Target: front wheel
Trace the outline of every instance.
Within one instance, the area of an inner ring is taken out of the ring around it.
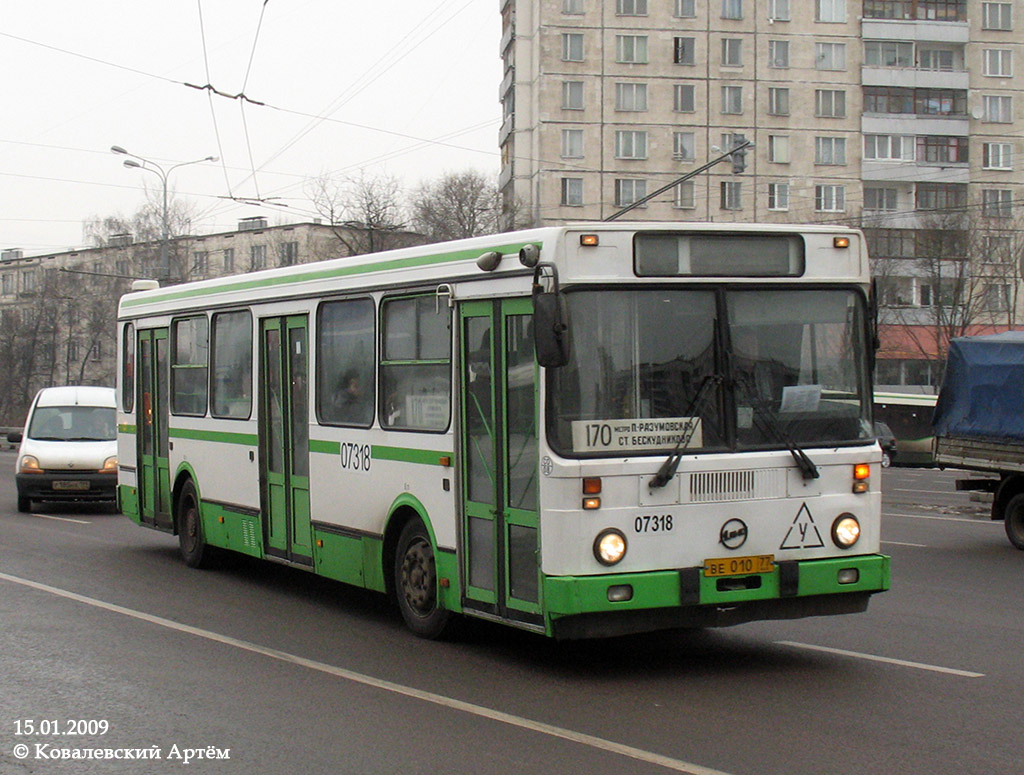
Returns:
[[[1004,524],[1006,533],[1009,540],[1017,549],[1024,550],[1024,494],[1016,494],[1006,505],[1004,512]]]
[[[198,494],[193,483],[189,481],[184,484],[178,500],[176,514],[176,519],[179,541],[179,554],[189,567],[198,568],[209,567],[212,550],[206,543],[204,539]]]
[[[452,617],[451,612],[439,607],[437,592],[438,587],[434,552],[429,535],[421,520],[415,519],[405,525],[399,537],[396,549],[394,569],[394,586],[396,601],[407,626],[418,636],[431,639],[439,638],[450,625]]]

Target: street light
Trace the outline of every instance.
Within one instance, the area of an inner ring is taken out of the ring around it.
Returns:
[[[217,162],[219,157],[211,156],[172,165],[166,169],[153,161],[129,152],[121,146],[113,145],[110,149],[112,153],[132,157],[124,160],[123,165],[128,168],[145,170],[154,173],[160,178],[162,186],[162,233],[159,279],[166,280],[170,277],[168,252],[169,238],[168,191],[168,177],[173,170],[183,166],[211,161]]]

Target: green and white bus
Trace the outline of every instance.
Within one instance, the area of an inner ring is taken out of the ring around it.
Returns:
[[[880,452],[872,430],[871,343],[874,339],[864,236],[854,230],[821,226],[589,223],[476,238],[128,293],[119,307],[119,503],[133,521],[177,535],[184,562],[199,567],[223,548],[392,595],[409,627],[420,636],[438,637],[458,615],[480,617],[561,638],[597,637],[665,628],[720,626],[756,620],[863,611],[872,594],[889,588],[889,558],[880,553]]]

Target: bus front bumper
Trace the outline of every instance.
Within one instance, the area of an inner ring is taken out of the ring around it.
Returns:
[[[757,620],[784,619],[865,611],[871,595],[890,588],[890,557],[883,555],[863,555],[819,560],[778,562],[772,572],[747,576],[705,577],[702,568],[594,576],[546,577],[544,594],[551,634],[564,639],[602,637],[660,629],[729,626]]]

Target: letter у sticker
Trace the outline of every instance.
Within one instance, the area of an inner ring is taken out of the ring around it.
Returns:
[[[803,549],[824,547],[824,541],[805,502],[799,510],[780,546],[781,550]]]

